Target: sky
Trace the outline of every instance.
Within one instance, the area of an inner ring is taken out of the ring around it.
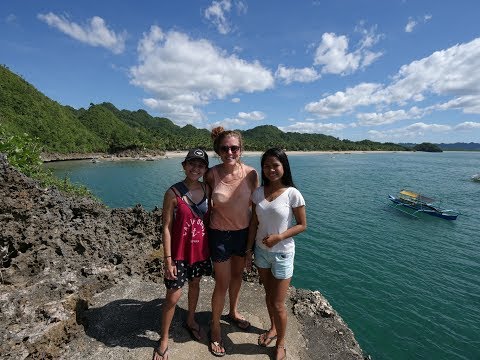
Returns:
[[[1,0],[0,5],[0,62],[22,77],[51,99],[78,109],[108,101],[120,109],[134,110],[143,109],[153,116],[166,117],[182,127],[187,124],[208,129],[220,125],[227,129],[249,129],[261,125],[273,125],[286,132],[321,133],[342,139],[402,143],[433,143],[480,142],[480,0],[183,0],[168,1],[152,0],[88,0],[76,1],[54,0]]]

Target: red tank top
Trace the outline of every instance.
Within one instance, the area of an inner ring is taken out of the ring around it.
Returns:
[[[172,228],[172,237],[171,242],[172,258],[175,260],[184,260],[190,265],[196,262],[207,260],[210,256],[209,251],[207,234],[203,219],[194,214],[190,208],[180,196],[176,195],[177,201],[177,205]],[[205,217],[209,215],[206,213]]]

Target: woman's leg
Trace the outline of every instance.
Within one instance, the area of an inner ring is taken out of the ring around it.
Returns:
[[[287,313],[285,303],[286,298],[291,279],[292,278],[284,279],[277,279],[273,277],[272,286],[272,296],[271,300],[273,308],[273,315],[276,331],[277,329],[277,342],[276,344],[277,348],[276,359],[281,359],[285,357],[285,340],[287,325]]]
[[[268,339],[277,335],[277,332],[274,319],[273,293],[273,288],[272,290],[274,278],[271,272],[271,268],[258,268],[259,276],[265,290],[265,301],[270,320],[270,325],[269,329],[265,335],[263,335],[264,339],[261,341],[265,343]]]
[[[214,290],[212,296],[212,311],[211,334],[211,341],[221,343],[221,334],[220,319],[223,311],[225,300],[231,277],[231,259],[221,262],[214,262],[215,284]],[[215,351],[223,351],[220,349],[215,349]]]
[[[161,336],[160,340],[159,351],[162,353],[168,348],[169,330],[175,311],[175,307],[177,303],[180,298],[182,292],[181,288],[167,289],[165,301],[163,305],[161,327]]]
[[[189,281],[188,286],[188,305],[187,322],[187,326],[191,329],[199,329],[199,326],[195,319],[195,315],[196,309],[198,302],[200,287],[200,283],[201,277],[196,277]]]
[[[230,307],[229,316],[235,319],[242,319],[242,317],[238,311],[238,306],[240,290],[243,279],[243,274],[245,266],[245,257],[235,256],[231,256],[231,278],[229,284],[229,299]]]

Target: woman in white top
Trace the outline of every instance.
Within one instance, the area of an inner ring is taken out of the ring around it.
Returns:
[[[267,346],[276,339],[276,354],[275,359],[286,359],[286,352],[285,339],[287,323],[287,316],[285,301],[293,272],[295,245],[293,237],[306,229],[306,215],[304,198],[295,187],[293,182],[288,158],[284,151],[278,148],[273,148],[266,151],[261,158],[262,176],[262,186],[256,189],[252,195],[252,215],[247,246],[247,267],[251,268],[252,258],[252,248],[254,247],[255,264],[258,268],[260,279],[264,286],[266,295],[265,300],[271,323],[269,330],[261,334],[258,339],[258,345]]]

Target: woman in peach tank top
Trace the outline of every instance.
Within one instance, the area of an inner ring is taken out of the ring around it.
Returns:
[[[222,162],[209,170],[204,179],[212,190],[210,209],[210,217],[208,233],[210,250],[215,274],[215,287],[212,296],[212,312],[210,350],[215,356],[225,356],[225,350],[222,340],[220,321],[224,306],[226,294],[228,289],[230,304],[228,318],[241,329],[245,330],[251,325],[238,311],[237,307],[245,262],[246,245],[248,237],[248,228],[251,216],[251,194],[258,185],[258,176],[256,170],[240,161],[243,145],[241,134],[235,131],[225,131],[222,126],[212,129],[212,138],[214,142],[214,150],[219,156]]]

